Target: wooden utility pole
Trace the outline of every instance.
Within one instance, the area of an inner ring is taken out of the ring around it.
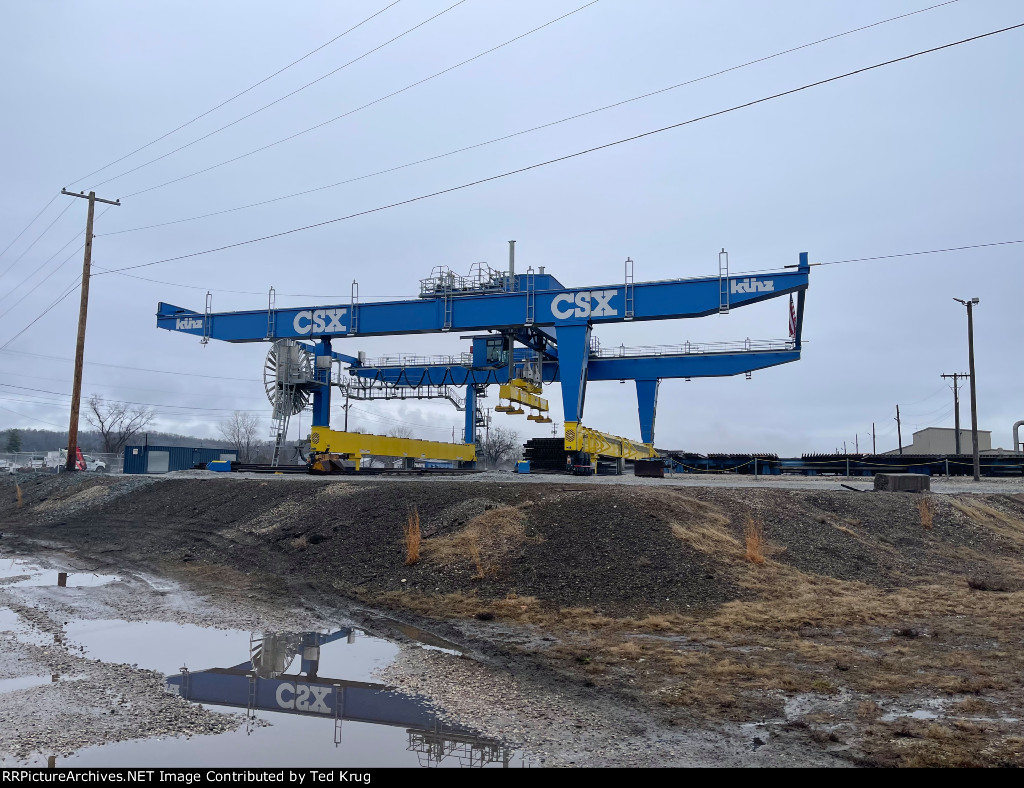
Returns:
[[[977,297],[967,300],[953,298],[967,307],[968,325],[969,369],[971,400],[972,430],[973,475],[974,481],[980,481],[980,458],[977,422],[977,409],[974,352],[973,329],[973,307],[979,303],[979,299]]]
[[[973,331],[973,306],[979,299],[975,298],[967,303],[968,326],[969,360],[971,407],[972,429],[973,475],[974,481],[980,481],[980,460],[977,411],[974,350]]]
[[[74,371],[69,429],[69,439],[65,469],[69,471],[77,471],[77,460],[78,432],[84,357],[84,348],[87,319],[90,278],[95,203],[100,202],[112,205],[120,205],[120,200],[112,201],[96,197],[95,192],[91,191],[87,195],[83,192],[75,193],[62,189],[62,195],[84,198],[88,200],[88,208],[85,239],[83,270],[81,284],[81,296]]]
[[[872,426],[872,454],[877,454],[876,443],[875,424],[873,421]]]
[[[961,437],[960,420],[959,399],[958,392],[959,388],[958,381],[959,378],[970,378],[971,376],[966,373],[954,373],[950,374],[942,374],[941,378],[952,378],[953,382],[955,425],[955,452],[958,456],[962,453],[961,448]]]
[[[899,454],[902,456],[903,452],[901,430],[901,422],[900,417],[899,406],[897,403],[896,410],[896,415],[895,419],[897,423],[898,438]]]

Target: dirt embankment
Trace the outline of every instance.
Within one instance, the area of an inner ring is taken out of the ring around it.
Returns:
[[[21,481],[21,507],[11,482],[5,480],[0,501],[2,530],[78,548],[122,565],[145,564],[225,594],[267,595],[314,603],[351,599],[439,621],[493,658],[553,675],[575,686],[599,688],[657,713],[667,726],[720,722],[765,723],[772,735],[803,738],[848,761],[875,764],[1024,764],[1024,741],[1015,722],[1024,710],[1024,644],[1018,616],[1024,597],[1024,501],[1012,495],[915,496],[907,494],[546,484],[526,485],[439,480],[420,481],[162,480],[39,477]]]

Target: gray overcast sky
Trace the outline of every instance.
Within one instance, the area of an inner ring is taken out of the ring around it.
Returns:
[[[476,260],[505,266],[508,238],[517,239],[517,267],[544,265],[569,287],[621,281],[623,259],[633,257],[637,281],[716,274],[718,249],[728,248],[733,271],[782,267],[806,250],[816,262],[1024,239],[1024,30],[1016,30],[511,178],[308,232],[135,272],[159,283],[110,274],[93,278],[84,392],[158,405],[158,428],[212,437],[219,419],[237,407],[270,416],[260,377],[267,345],[208,344],[154,328],[158,300],[200,310],[208,288],[216,310],[264,308],[267,296],[226,292],[321,294],[323,298],[278,296],[278,305],[329,303],[358,279],[363,300],[412,294],[435,264],[466,272]],[[603,0],[485,57],[297,139],[173,185],[127,196],[249,151],[365,104],[582,6],[586,0],[469,0],[318,84],[203,141],[96,188],[100,196],[124,199],[97,222],[94,263],[112,269],[231,243],[434,191],[686,119],[929,47],[1024,22],[1020,0],[963,0],[617,108],[436,161],[260,207],[150,230],[107,233],[230,208],[371,173],[619,101],[932,4],[928,0],[784,1]],[[238,119],[451,6],[456,0],[402,0],[366,24],[217,111],[90,179],[74,181],[216,105],[387,6],[390,0],[338,2],[9,2],[3,2],[0,248],[7,245],[62,185],[86,189]],[[657,444],[699,451],[830,451],[859,435],[863,451],[875,421],[881,451],[896,447],[894,405],[903,410],[906,441],[914,428],[952,424],[952,396],[939,373],[967,370],[966,315],[952,297],[977,297],[976,334],[980,426],[1008,449],[1011,422],[1024,418],[1020,364],[1024,244],[811,269],[802,361],[739,378],[664,381],[658,405]],[[86,202],[59,196],[0,260],[0,290],[0,346],[75,282]],[[67,426],[67,398],[28,389],[69,393],[78,297],[70,295],[0,355],[0,428]],[[620,325],[598,333],[603,343],[635,345],[786,336],[787,300],[774,301],[702,320]],[[360,403],[351,411],[356,425],[378,433],[407,422],[420,437],[446,439],[462,418],[447,403]],[[639,438],[634,387],[600,382],[589,387],[585,423],[598,429]],[[464,349],[455,336],[425,335],[339,342],[341,351],[447,353]],[[527,436],[551,431],[519,417],[495,416]],[[547,393],[561,421],[559,392]]]

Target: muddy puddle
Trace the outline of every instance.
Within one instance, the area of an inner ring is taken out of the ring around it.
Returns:
[[[122,581],[118,576],[100,574],[84,570],[69,569],[65,571],[53,569],[45,569],[22,559],[2,559],[0,563],[0,586],[12,587],[53,586],[74,588],[99,586]]]
[[[154,737],[84,748],[55,760],[44,752],[29,761],[0,760],[0,765],[164,767],[189,766],[261,767],[266,766],[348,767],[513,767],[529,765],[520,753],[498,741],[482,738],[467,727],[440,720],[423,698],[397,692],[374,677],[393,662],[402,647],[386,639],[342,623],[310,632],[252,632],[242,629],[221,629],[164,621],[134,621],[72,617],[64,623],[60,643],[76,656],[156,671],[165,675],[165,691],[211,710],[236,715],[241,725],[231,732],[183,737]],[[57,585],[57,572],[41,569],[26,561],[5,559],[0,564],[0,582],[9,587]],[[0,680],[0,702],[17,702],[16,691],[51,683],[51,676],[29,676]],[[458,654],[457,646],[427,632],[403,625],[396,628],[420,647]],[[97,587],[136,579],[68,571],[67,587]],[[0,607],[0,629],[26,637],[32,633],[12,610]]]
[[[503,744],[478,737],[468,729],[441,722],[422,698],[398,693],[373,680],[375,672],[391,663],[400,647],[347,625],[302,633],[252,633],[159,622],[79,621],[66,626],[68,644],[83,647],[83,655],[111,662],[125,662],[167,674],[166,691],[214,710],[244,715],[244,724],[237,731],[211,736],[128,742],[83,750],[59,762],[66,766],[132,765],[263,766],[521,766],[519,754]]]

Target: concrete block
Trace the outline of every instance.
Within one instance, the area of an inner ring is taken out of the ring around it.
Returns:
[[[930,476],[922,474],[902,473],[876,473],[874,477],[874,491],[904,492],[925,492],[930,490]]]

